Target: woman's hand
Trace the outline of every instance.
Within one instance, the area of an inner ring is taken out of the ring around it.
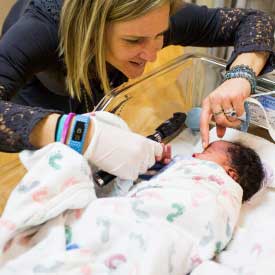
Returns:
[[[251,90],[250,83],[245,78],[236,78],[227,80],[211,93],[203,102],[200,121],[200,125],[203,147],[205,148],[209,142],[209,123],[212,118],[217,124],[217,136],[222,138],[225,133],[226,127],[237,127],[241,122],[236,118],[228,117],[223,113],[233,109],[236,111],[237,116],[241,116],[244,111],[244,101],[250,94]],[[257,76],[261,71],[266,63],[270,54],[269,52],[249,52],[239,54],[230,67],[233,67],[239,65],[246,65],[254,71]]]
[[[217,125],[217,133],[218,137],[223,137],[225,133],[227,127],[233,128],[240,125],[240,121],[237,117],[241,116],[244,112],[244,102],[246,98],[250,96],[251,87],[249,81],[243,78],[233,78],[225,81],[203,100],[202,109],[200,120],[200,128],[202,140],[202,144],[204,148],[209,145],[209,123],[211,119],[215,121]],[[226,116],[226,113],[233,110],[237,111],[236,112],[236,117],[232,117]]]
[[[120,118],[112,114],[104,112],[96,112],[91,118],[93,133],[88,147],[85,151],[84,155],[92,164],[109,173],[124,179],[135,180],[139,174],[145,173],[149,168],[155,164],[156,160],[161,160],[169,157],[169,152],[163,152],[164,148],[161,144],[134,133],[129,130],[126,123]]]

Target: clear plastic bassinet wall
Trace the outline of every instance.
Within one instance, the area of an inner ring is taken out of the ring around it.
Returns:
[[[207,56],[187,54],[173,60],[165,65],[140,78],[125,84],[112,91],[104,97],[95,110],[105,110],[116,114],[126,120],[130,128],[134,131],[146,136],[152,134],[158,126],[166,120],[173,116],[174,112],[188,112],[191,108],[200,106],[204,98],[219,85],[222,81],[225,70],[225,61]],[[270,92],[275,90],[275,82],[267,76],[263,76],[258,80],[257,93]],[[265,128],[263,116],[257,108],[252,106],[255,110],[251,113],[252,117],[252,123]],[[274,115],[272,120],[275,122],[275,97],[269,95],[265,97],[268,102],[268,107],[271,111],[270,116]],[[259,96],[258,100],[264,98]]]

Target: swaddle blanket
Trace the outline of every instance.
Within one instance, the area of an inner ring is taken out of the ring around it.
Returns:
[[[238,216],[241,204],[242,192],[240,186],[229,177],[222,168],[211,162],[189,159],[179,159],[171,167],[154,179],[136,185],[125,197],[103,198],[96,198],[90,169],[83,157],[62,144],[56,143],[34,153],[29,160],[29,171],[11,195],[0,221],[0,274],[74,274],[120,274],[141,274],[186,274],[205,260],[210,259],[223,248],[231,238]]]

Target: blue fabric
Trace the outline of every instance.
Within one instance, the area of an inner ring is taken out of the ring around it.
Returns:
[[[187,113],[187,117],[185,122],[186,126],[192,130],[193,131],[200,131],[200,118],[201,110],[203,110],[199,107],[194,107]]]

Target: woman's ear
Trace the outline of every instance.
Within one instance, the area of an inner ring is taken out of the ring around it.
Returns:
[[[237,182],[238,182],[239,178],[239,176],[236,170],[230,167],[229,166],[226,170],[227,174],[234,180]]]

